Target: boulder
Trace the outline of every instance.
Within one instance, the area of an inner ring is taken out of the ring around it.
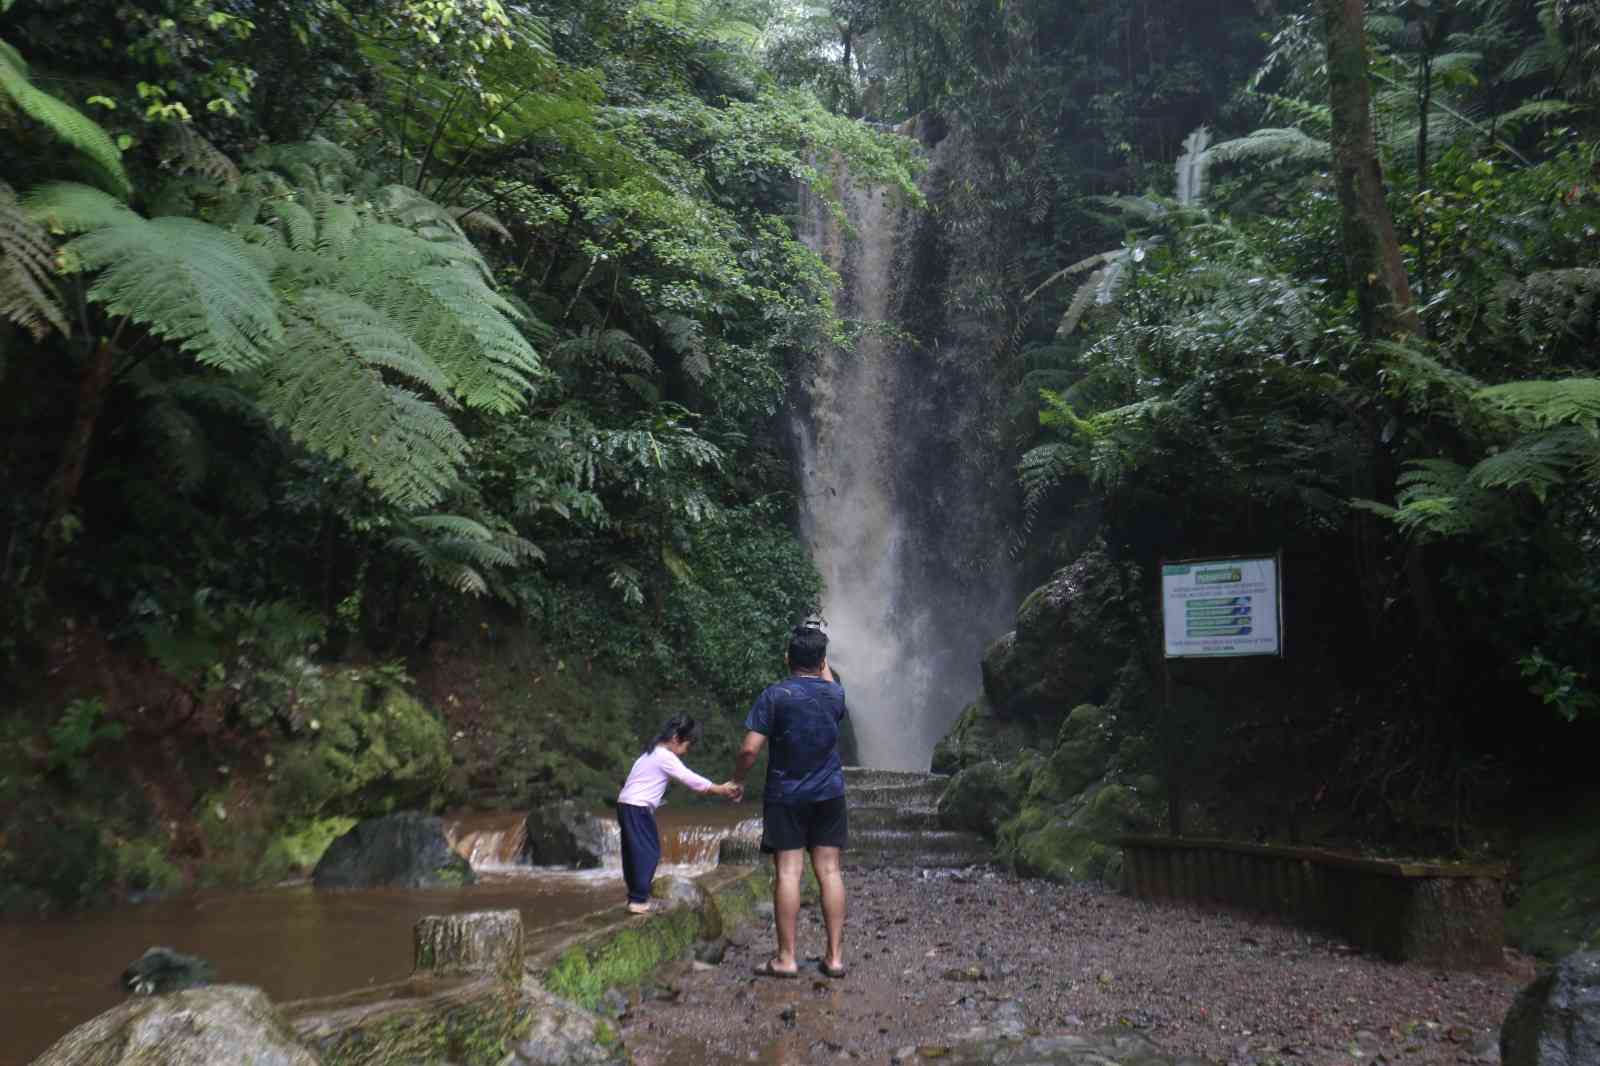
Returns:
[[[577,801],[566,801],[533,809],[527,816],[525,858],[532,865],[590,868],[599,867],[607,850],[605,825],[586,807]]]
[[[214,973],[211,964],[200,958],[180,953],[166,947],[150,947],[121,973],[121,984],[129,995],[160,995],[189,988],[203,987],[212,984]]]
[[[1501,1056],[1504,1066],[1592,1066],[1600,1061],[1600,952],[1584,952],[1566,956],[1552,971],[1523,988],[1509,1010],[1501,1031]]]
[[[263,991],[248,986],[223,985],[177,991],[169,995],[133,998],[72,1030],[42,1055],[32,1066],[143,1066],[150,1063],[177,1066],[319,1066],[320,1060],[300,1043]]]
[[[1149,830],[1155,819],[1134,789],[1121,783],[1098,782],[1066,804],[1051,805],[1026,805],[1018,816],[999,827],[997,854],[1020,873],[1063,881],[1104,880],[1115,884],[1121,873],[1121,850],[1110,841],[1119,836]]]
[[[1018,609],[1015,630],[993,643],[986,651],[982,666],[984,695],[1001,718],[1056,718],[1078,704],[1103,702],[1139,640],[1137,585],[1134,576],[1110,560],[1098,542],[1070,565],[1059,570],[1046,583],[1033,591]]]
[[[615,1027],[601,1016],[583,1009],[544,990],[535,982],[530,980],[523,983],[524,1011],[530,1023],[499,1066],[620,1066],[629,1060]]]
[[[935,746],[931,768],[934,773],[952,774],[987,761],[1007,761],[1014,758],[1025,748],[1035,744],[1035,730],[1031,721],[1003,718],[997,715],[987,696],[980,692],[978,698],[964,710],[950,730]]]
[[[1071,799],[1105,776],[1117,744],[1108,715],[1095,705],[1083,704],[1075,708],[1061,725],[1055,748],[1032,778],[1028,792],[1030,798],[1050,802],[1063,802]]]
[[[939,824],[942,829],[975,832],[992,841],[1000,824],[1018,813],[1021,797],[1027,793],[1032,774],[1040,761],[1035,753],[1009,766],[989,760],[967,767],[955,775],[942,793],[938,805]]]
[[[468,862],[451,849],[440,818],[413,811],[398,813],[361,822],[330,845],[313,871],[313,882],[318,888],[431,887],[470,884],[475,878]]]

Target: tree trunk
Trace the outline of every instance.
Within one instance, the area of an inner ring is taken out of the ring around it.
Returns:
[[[42,584],[63,542],[65,534],[62,524],[75,501],[83,478],[96,426],[112,381],[116,351],[108,340],[101,340],[92,351],[80,385],[76,414],[55,473],[50,484],[42,533],[42,548],[39,565],[31,580]]]
[[[1387,205],[1373,131],[1363,21],[1363,0],[1323,0],[1328,56],[1334,170],[1342,212],[1342,234],[1348,268],[1357,291],[1363,333],[1368,339],[1422,333]]]

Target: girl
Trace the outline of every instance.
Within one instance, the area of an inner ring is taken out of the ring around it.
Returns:
[[[681,759],[700,738],[701,725],[692,717],[680,713],[669,719],[653,739],[647,743],[633,765],[617,800],[617,815],[621,836],[622,863],[628,892],[628,911],[633,914],[649,914],[651,885],[661,852],[654,811],[661,803],[671,778],[696,791],[732,799],[737,798],[740,790],[731,781],[718,785],[686,768]]]

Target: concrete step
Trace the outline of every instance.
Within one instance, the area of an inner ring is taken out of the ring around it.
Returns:
[[[937,808],[931,807],[903,807],[891,805],[870,805],[851,802],[849,809],[849,822],[852,830],[867,829],[935,830],[939,828]]]
[[[845,866],[873,868],[908,867],[955,868],[990,862],[991,848],[981,837],[971,832],[946,831],[865,830],[851,833],[851,845],[844,855]]]
[[[936,807],[949,779],[922,775],[920,780],[905,783],[847,786],[851,806],[895,806],[913,808]]]
[[[902,771],[853,766],[846,766],[844,772],[847,788],[907,785],[923,783],[931,780],[948,781],[948,776],[919,771]]]

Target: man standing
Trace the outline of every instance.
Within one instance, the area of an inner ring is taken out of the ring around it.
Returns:
[[[796,930],[805,853],[809,853],[819,886],[827,941],[820,972],[835,979],[846,975],[841,946],[847,901],[840,865],[848,834],[845,786],[838,746],[841,725],[847,713],[843,688],[831,674],[826,657],[828,640],[819,623],[807,621],[793,630],[785,658],[792,675],[761,692],[744,723],[747,730],[731,780],[740,787],[764,745],[771,741],[764,799],[761,850],[775,857],[774,905],[777,934],[777,955],[755,969],[759,975],[787,978],[797,977]]]

